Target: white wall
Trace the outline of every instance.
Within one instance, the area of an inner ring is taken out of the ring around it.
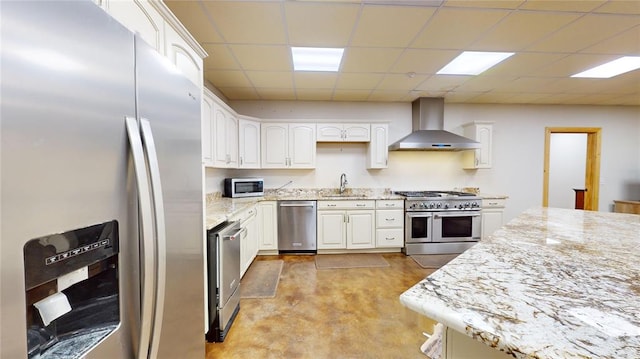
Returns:
[[[469,186],[480,187],[482,192],[509,195],[505,217],[511,219],[529,207],[542,205],[542,194],[545,127],[602,127],[600,210],[610,212],[613,199],[629,199],[640,185],[640,107],[502,105],[446,104],[445,109],[445,129],[462,135],[462,124],[474,121],[494,121],[493,144],[493,169],[462,170],[460,152],[390,152],[389,169],[367,170],[365,162],[366,144],[318,143],[316,170],[239,170],[207,169],[206,192],[221,191],[222,178],[229,176],[264,176],[266,188],[276,188],[292,180],[290,187],[338,187],[340,173],[347,173],[350,187],[370,187],[399,189],[450,189]],[[286,119],[294,121],[353,121],[390,122],[390,143],[411,132],[411,103],[294,102],[290,101],[237,101],[229,103],[238,113],[265,119]]]

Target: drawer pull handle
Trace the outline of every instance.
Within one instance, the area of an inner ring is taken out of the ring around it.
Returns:
[[[357,207],[363,207],[366,205],[364,204],[356,204]]]
[[[389,240],[395,240],[395,237],[387,237],[384,239]]]
[[[392,218],[387,218],[384,220],[389,221],[393,221],[396,219]]]

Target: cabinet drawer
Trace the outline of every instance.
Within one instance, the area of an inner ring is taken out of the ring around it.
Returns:
[[[404,200],[377,200],[376,203],[376,208],[379,209],[403,209],[404,207]]]
[[[387,247],[404,247],[404,232],[402,228],[396,228],[392,229],[376,229],[376,247],[380,248]]]
[[[506,204],[506,199],[483,199],[482,202],[482,208],[504,208]]]
[[[374,209],[375,205],[375,200],[336,200],[334,201],[318,201],[317,206],[318,210],[327,209]]]
[[[403,227],[404,215],[404,211],[400,210],[376,210],[376,224],[377,228],[394,228]]]

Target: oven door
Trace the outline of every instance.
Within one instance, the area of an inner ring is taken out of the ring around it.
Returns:
[[[407,212],[405,218],[405,243],[415,243],[432,242],[432,221],[433,215],[429,212]]]
[[[433,242],[451,242],[474,241],[479,241],[481,234],[481,214],[479,211],[469,212],[455,212],[437,213],[433,214]]]

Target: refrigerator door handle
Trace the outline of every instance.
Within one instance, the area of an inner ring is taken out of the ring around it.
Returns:
[[[155,311],[151,336],[150,350],[149,357],[156,358],[158,353],[164,308],[166,277],[166,242],[165,219],[164,205],[160,175],[160,171],[156,149],[149,120],[145,118],[141,118],[140,122],[142,134],[143,145],[146,151],[151,183],[151,192],[153,201],[156,239],[155,245],[156,253],[156,282],[155,303]]]
[[[148,358],[153,316],[153,293],[155,269],[155,255],[148,255],[153,253],[154,242],[153,235],[153,225],[152,202],[150,194],[149,179],[142,140],[140,132],[136,118],[126,116],[125,123],[132,155],[138,195],[139,207],[140,232],[142,245],[141,286],[140,328],[137,358]]]

